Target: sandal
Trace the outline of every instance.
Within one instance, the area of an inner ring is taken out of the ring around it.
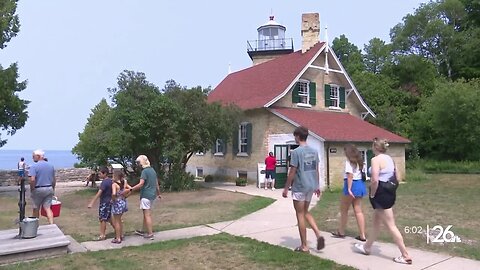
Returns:
[[[356,243],[355,245],[354,243],[354,250],[358,252],[359,253],[366,255],[370,255],[370,251],[367,251],[364,246],[365,245],[361,244]]]
[[[320,250],[324,248],[325,246],[325,241],[324,237],[320,236],[317,239],[317,250]]]
[[[110,242],[116,244],[121,244],[122,242],[122,241],[115,238]]]
[[[366,242],[366,238],[361,238],[360,236],[356,236],[358,237],[355,237],[355,239],[362,242]]]
[[[412,263],[412,259],[406,259],[406,258],[402,256],[398,256],[400,257],[393,258],[393,261],[397,263],[404,264],[406,264],[411,265]]]
[[[154,240],[154,234],[148,235],[149,234],[144,234],[143,238],[144,237],[146,239]]]
[[[101,241],[106,240],[106,236],[105,235],[101,236],[103,235],[96,237],[95,236],[94,241]]]
[[[296,252],[306,253],[309,254],[310,252],[310,250],[304,250],[300,247],[298,247],[293,250]]]
[[[331,232],[332,236],[336,238],[345,238],[345,234],[341,235],[343,234],[341,234],[337,231],[335,232]]]

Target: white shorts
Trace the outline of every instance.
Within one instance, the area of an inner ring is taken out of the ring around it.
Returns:
[[[153,203],[154,201],[144,198],[141,198],[140,205],[140,209],[144,210],[148,210],[152,208],[153,207]]]
[[[298,201],[306,201],[310,202],[312,198],[314,192],[313,191],[309,192],[293,192],[292,190],[292,196],[293,200]]]

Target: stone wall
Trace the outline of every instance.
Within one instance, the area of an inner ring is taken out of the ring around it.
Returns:
[[[86,168],[73,168],[69,169],[56,169],[56,176],[57,182],[63,182],[80,181],[85,179],[90,173],[90,169]],[[0,170],[0,186],[15,186],[18,178],[17,170]]]

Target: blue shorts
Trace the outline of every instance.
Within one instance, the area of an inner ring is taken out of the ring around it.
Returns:
[[[275,179],[275,170],[266,170],[266,176],[265,174],[266,179]]]
[[[20,177],[24,177],[25,175],[25,171],[23,170],[18,170],[18,176]]]
[[[102,221],[106,221],[110,220],[112,210],[111,203],[100,203],[99,206],[99,220]]]
[[[366,187],[364,182],[360,179],[361,180],[353,180],[352,182],[352,186],[351,190],[355,197],[360,198],[361,198],[367,195],[367,192]],[[344,179],[343,193],[344,194],[342,195],[349,196],[348,189],[347,179]]]

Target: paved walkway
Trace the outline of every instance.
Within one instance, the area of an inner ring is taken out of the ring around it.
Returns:
[[[118,248],[126,246],[136,246],[148,243],[177,239],[183,239],[197,236],[214,235],[222,232],[250,238],[293,249],[299,245],[299,238],[295,215],[291,198],[286,199],[281,197],[281,190],[274,191],[259,189],[252,185],[245,187],[237,187],[232,183],[206,183],[202,182],[205,186],[233,192],[241,192],[251,195],[267,197],[277,199],[274,203],[267,207],[237,220],[161,232],[155,233],[155,240],[149,240],[136,236],[128,236],[120,245],[110,243],[110,240],[93,242],[73,243],[70,251],[79,252],[89,250],[93,251]],[[326,259],[332,260],[340,264],[348,265],[360,269],[410,269],[447,270],[451,269],[460,270],[469,270],[480,269],[480,261],[471,260],[444,254],[440,254],[409,248],[408,249],[413,259],[413,265],[401,265],[393,262],[392,258],[400,254],[395,244],[385,243],[374,243],[372,255],[367,256],[353,252],[353,245],[357,240],[348,237],[344,239],[331,238],[330,233],[325,232],[321,233],[326,239],[326,247],[318,253],[315,249],[315,236],[312,230],[308,230],[308,239],[310,240],[311,254]],[[71,183],[65,186],[73,187],[79,184]],[[312,200],[312,207],[316,204],[317,200]]]

